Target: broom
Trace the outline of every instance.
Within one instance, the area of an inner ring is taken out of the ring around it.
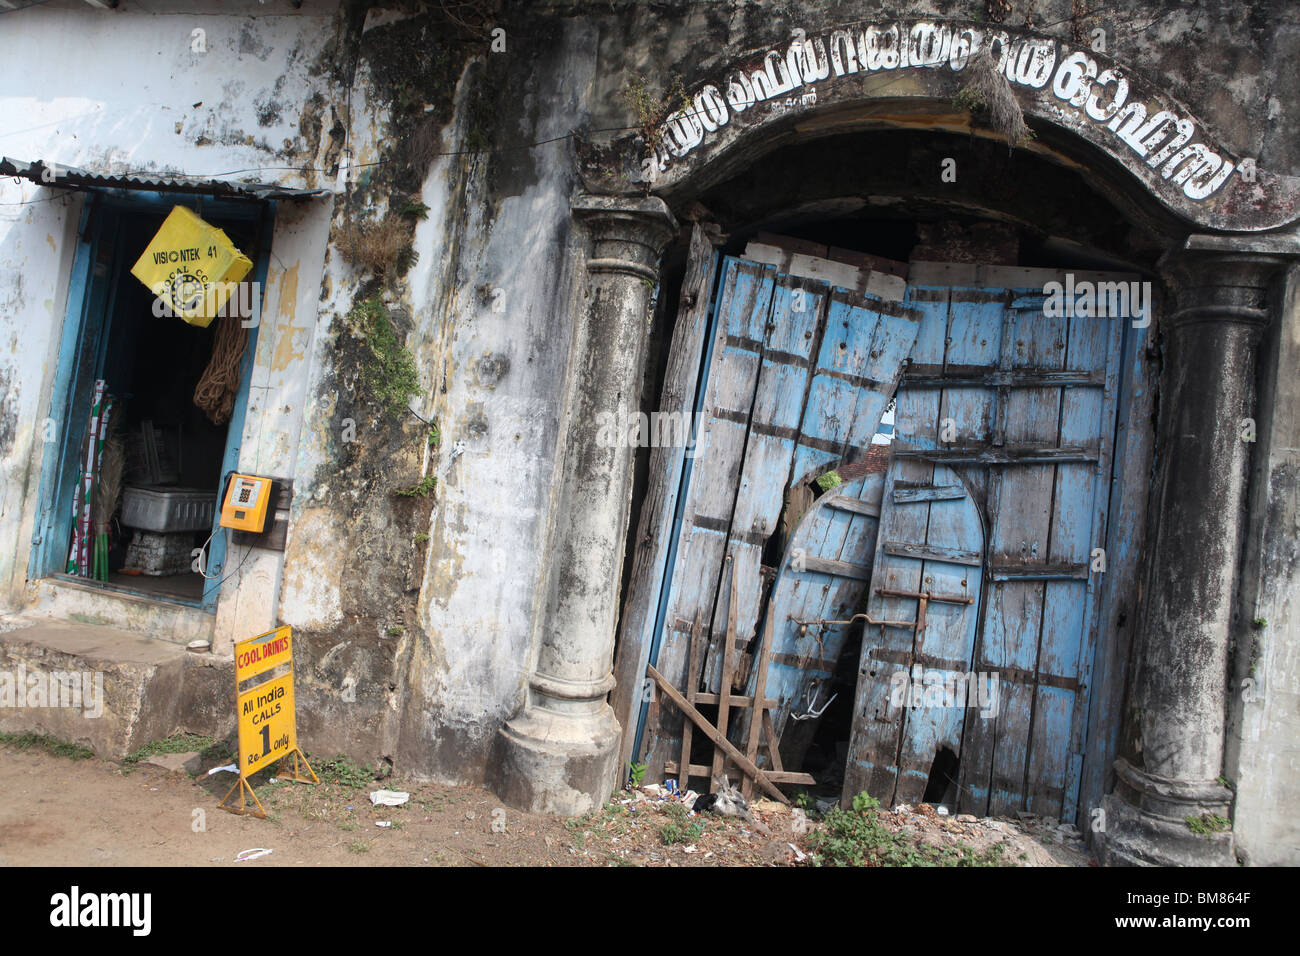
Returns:
[[[93,520],[95,532],[94,578],[101,581],[108,581],[109,547],[109,530],[111,521],[116,510],[121,491],[125,460],[124,444],[119,433],[113,432],[106,441],[93,501]]]

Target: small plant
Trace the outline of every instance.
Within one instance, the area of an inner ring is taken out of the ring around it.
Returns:
[[[1215,779],[1220,785],[1231,790],[1235,789],[1231,781],[1221,775]]]
[[[430,423],[428,430],[427,444],[432,447],[439,447],[441,438],[440,429],[436,423]]]
[[[430,537],[429,533],[425,532],[419,532],[414,535],[413,539],[416,544],[423,544],[428,542]]]
[[[861,814],[873,810],[879,809],[880,805],[879,800],[871,796],[865,792],[861,792],[853,798],[852,804],[853,812]]]
[[[416,497],[425,498],[436,488],[437,478],[432,474],[428,474],[413,486],[395,491],[396,495],[408,497]]]
[[[634,115],[637,128],[648,153],[653,153],[662,138],[662,125],[669,116],[686,105],[688,101],[681,76],[675,73],[667,91],[658,96],[648,89],[643,78],[638,76],[631,78],[624,90],[624,96]]]
[[[1266,627],[1268,623],[1266,619],[1261,617],[1253,618],[1253,626],[1257,629],[1262,629]]]
[[[374,771],[367,766],[359,766],[343,754],[318,763],[311,763],[322,783],[331,783],[352,788],[362,788],[368,786],[375,778]]]
[[[92,749],[47,735],[33,732],[25,732],[20,734],[0,733],[0,744],[10,746],[22,750],[35,749],[42,750],[53,756],[79,760],[91,758],[95,755]]]
[[[823,493],[843,483],[842,479],[836,471],[832,470],[820,476],[816,480],[816,484]]]
[[[389,637],[399,637],[405,633],[405,627],[398,625],[388,627],[386,632]]]
[[[809,841],[814,865],[852,866],[996,866],[1002,863],[1003,846],[998,843],[978,852],[968,847],[940,847],[911,843],[904,834],[891,831],[879,821],[879,801],[864,792],[855,796],[851,812],[835,807],[826,814],[823,825],[810,835]]]
[[[639,787],[645,776],[648,769],[648,763],[629,762],[628,766],[630,773],[630,783],[632,787]]]
[[[684,811],[680,819],[675,818],[660,828],[659,834],[661,841],[664,845],[674,845],[680,843],[689,843],[698,839],[704,832],[704,826],[697,822],[687,823]]]
[[[355,854],[362,854],[368,852],[370,848],[367,842],[359,840],[354,840],[348,844],[349,851]]]
[[[421,201],[417,200],[409,200],[402,208],[399,214],[404,217],[420,220],[427,219],[430,207]]]
[[[347,316],[355,333],[367,343],[368,351],[362,369],[362,383],[371,398],[389,414],[396,414],[404,410],[411,397],[421,392],[418,371],[411,351],[399,343],[387,310],[379,298],[372,298],[357,304]]]
[[[1217,814],[1203,814],[1199,817],[1191,816],[1185,817],[1185,823],[1192,832],[1201,835],[1208,835],[1219,832],[1230,830],[1232,825],[1230,820]]]

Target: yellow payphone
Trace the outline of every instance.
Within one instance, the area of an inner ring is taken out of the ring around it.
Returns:
[[[221,512],[220,526],[231,529],[259,534],[264,530],[272,489],[272,479],[235,473],[230,478]]]

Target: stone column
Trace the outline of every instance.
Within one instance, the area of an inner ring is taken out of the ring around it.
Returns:
[[[621,728],[605,698],[613,687],[612,662],[624,547],[629,516],[634,448],[600,438],[602,412],[626,419],[637,414],[649,326],[651,296],[659,277],[658,257],[677,226],[667,206],[658,198],[583,197],[574,203],[574,217],[585,226],[590,242],[583,295],[577,301],[551,529],[534,634],[538,655],[523,709],[502,728],[489,770],[488,783],[508,804],[535,812],[580,813],[602,805],[612,792]]]
[[[1230,643],[1252,443],[1242,438],[1255,414],[1255,382],[1260,335],[1270,317],[1270,290],[1280,259],[1234,248],[1233,240],[1195,236],[1161,261],[1176,301],[1173,313],[1163,320],[1165,347],[1157,438],[1157,474],[1151,503],[1155,522],[1149,548],[1137,639],[1114,792],[1106,798],[1101,859],[1109,865],[1234,865],[1231,830],[1207,836],[1194,833],[1184,820],[1208,814],[1229,817],[1232,792],[1222,784]]]

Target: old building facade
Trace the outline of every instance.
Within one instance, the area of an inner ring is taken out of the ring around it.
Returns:
[[[847,653],[840,756],[846,788],[926,795],[940,750],[977,813],[1042,807],[1087,831],[1108,863],[1297,863],[1297,786],[1296,473],[1300,162],[1300,17],[1288,4],[1015,2],[1004,16],[979,3],[752,2],[467,4],[283,2],[98,7],[70,0],[0,11],[0,320],[10,345],[0,357],[0,583],[9,658],[34,659],[40,622],[73,622],[177,645],[210,640],[210,655],[181,655],[169,718],[197,732],[226,733],[231,644],[282,623],[295,628],[300,735],[312,751],[346,753],[436,780],[487,784],[511,805],[572,814],[600,805],[636,761],[657,777],[690,756],[678,714],[646,671],[684,687],[694,620],[719,639],[733,605],[741,644],[842,608],[786,612],[781,581],[795,581],[793,488],[839,467],[845,482],[889,414],[894,465],[861,481],[864,614],[925,621],[925,600],[961,592],[902,642],[841,627],[824,679]],[[176,429],[176,482],[215,488],[231,471],[279,479],[279,541],[239,539],[215,528],[187,590],[69,573],[70,498],[95,381],[131,397],[130,428]],[[180,203],[219,227],[253,260],[246,340],[223,423],[159,411],[189,402],[158,383],[199,377],[168,318],[140,318],[127,271],[168,209]],[[903,668],[942,660],[1001,675],[1005,703],[995,724],[876,720],[873,660]],[[814,710],[794,643],[770,662],[780,730],[794,709]],[[685,441],[608,440],[610,414],[685,414]],[[1122,316],[1059,311],[1104,280],[1134,293]],[[917,573],[916,581],[883,605],[876,575]],[[835,365],[831,319],[845,314],[843,350],[866,364]],[[928,513],[918,538],[905,540],[907,499]],[[1184,821],[1220,815],[1233,826],[1204,836]],[[1028,127],[1009,146],[1004,96]],[[730,692],[706,664],[705,695]]]

